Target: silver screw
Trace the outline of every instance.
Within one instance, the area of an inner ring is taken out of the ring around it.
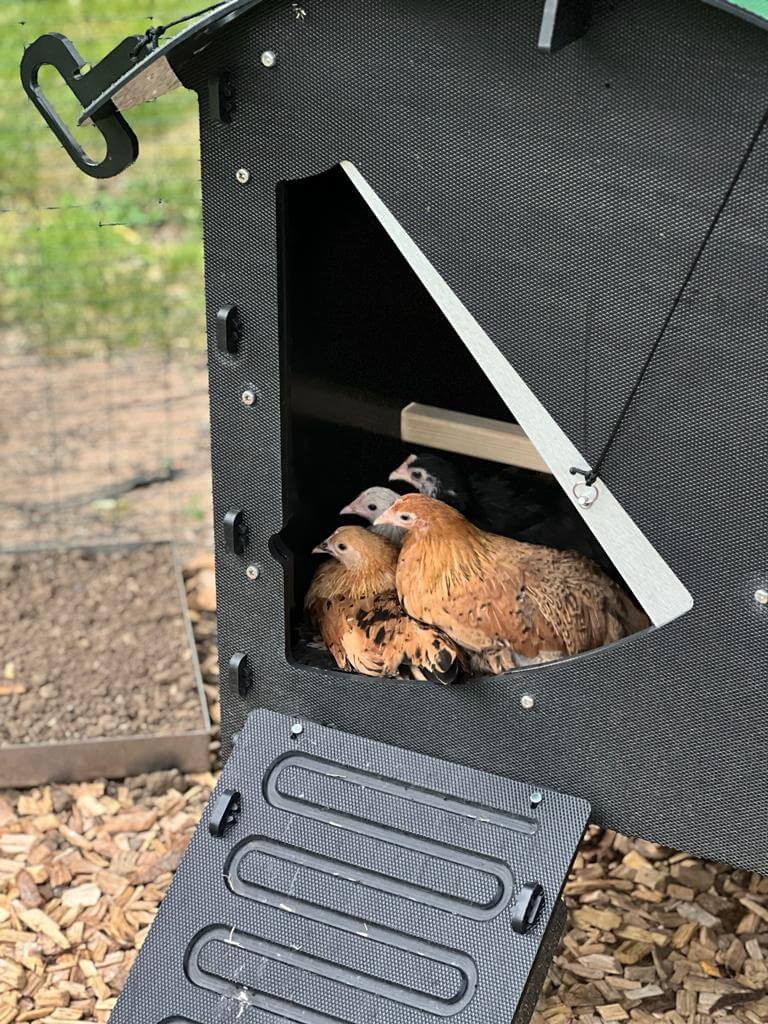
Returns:
[[[536,790],[538,791],[533,791],[530,795],[530,803],[531,807],[538,807],[542,803],[543,799],[543,792]]]
[[[248,183],[250,179],[250,172],[245,168],[239,168],[235,174],[236,179],[239,183],[244,185]]]
[[[274,67],[277,61],[277,56],[275,52],[269,49],[262,52],[261,57],[261,62],[265,68],[270,68]]]
[[[298,722],[292,724],[291,729],[291,737],[297,738],[303,734],[304,728],[302,724]]]
[[[528,694],[523,694],[520,698],[520,703],[521,707],[525,710],[532,710],[535,706],[535,699],[532,695]]]
[[[761,605],[768,605],[768,590],[761,588],[755,591],[754,598],[755,602]]]
[[[259,578],[260,572],[259,566],[254,564],[249,564],[246,569],[246,575],[249,580],[253,581]]]
[[[253,406],[256,401],[256,395],[254,391],[250,389],[247,389],[242,392],[241,398],[242,404],[248,407]]]

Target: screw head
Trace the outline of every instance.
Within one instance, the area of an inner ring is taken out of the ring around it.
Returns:
[[[255,580],[259,578],[260,572],[259,566],[253,564],[249,564],[246,569],[246,575],[249,580]]]
[[[250,172],[245,168],[239,168],[235,173],[236,180],[241,184],[247,184],[250,179]]]
[[[291,725],[291,730],[290,730],[292,738],[297,738],[303,734],[304,728],[302,724],[298,722],[296,722]]]
[[[768,590],[761,588],[756,591],[754,595],[754,599],[757,604],[764,605],[768,605]]]
[[[241,398],[242,404],[248,407],[253,406],[256,402],[256,395],[254,391],[250,389],[247,389],[242,392]]]
[[[274,67],[277,61],[277,54],[272,50],[269,49],[262,52],[261,57],[261,62],[264,67],[269,68]]]
[[[530,793],[530,804],[533,808],[537,807],[542,803],[543,799],[543,793],[537,790]]]
[[[523,694],[520,698],[520,706],[525,710],[532,710],[535,706],[535,698],[530,694]]]

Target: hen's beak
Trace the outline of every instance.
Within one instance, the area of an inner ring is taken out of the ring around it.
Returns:
[[[347,505],[342,508],[339,513],[341,515],[355,515],[359,514],[356,501],[353,501]]]
[[[393,511],[394,505],[389,508],[376,518],[373,524],[374,526],[387,525],[397,525],[397,520]]]
[[[388,477],[389,481],[403,481],[412,485],[411,472],[411,466],[416,457],[411,453],[401,465],[390,473]]]
[[[330,554],[330,550],[327,538],[312,549],[312,554]]]

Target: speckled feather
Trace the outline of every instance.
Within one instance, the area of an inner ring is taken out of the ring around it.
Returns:
[[[438,629],[415,621],[404,612],[397,596],[395,575],[398,551],[381,536],[358,527],[342,527],[334,536],[342,535],[348,546],[354,546],[362,556],[358,565],[349,566],[330,558],[318,567],[307,594],[305,604],[309,617],[320,632],[337,665],[345,671],[377,676],[402,676],[448,684],[455,682],[461,673],[462,659],[454,643]]]
[[[405,480],[419,492],[442,501],[456,509],[481,529],[528,543],[576,551],[600,565],[612,578],[616,577],[612,563],[555,480],[549,474],[508,466],[494,472],[476,472],[465,476],[453,462],[432,453],[414,453],[393,474],[393,478]]]
[[[403,510],[415,514],[416,521],[406,537],[398,563],[396,577],[398,593],[408,614],[437,626],[470,653],[474,671],[494,674],[535,661],[552,660],[605,645],[649,625],[648,619],[622,590],[593,563],[579,554],[526,544],[479,530],[451,507],[422,495],[406,495],[389,512],[394,515]]]

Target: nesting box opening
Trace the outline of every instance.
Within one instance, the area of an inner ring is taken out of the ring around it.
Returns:
[[[575,480],[567,493],[511,411],[502,386],[461,337],[456,318],[442,308],[357,186],[354,169],[341,164],[320,175],[282,183],[279,188],[279,260],[281,272],[283,432],[283,500],[286,524],[271,549],[287,568],[288,652],[289,659],[323,668],[335,667],[305,609],[305,599],[319,562],[313,549],[342,524],[370,527],[396,495],[419,491],[453,506],[482,530],[544,547],[577,552],[592,561],[627,596],[632,587],[592,531],[590,521],[578,514]],[[605,642],[614,642],[650,624],[641,613],[629,624],[609,630]],[[515,667],[538,663],[538,657],[521,656]],[[651,621],[659,623],[658,609],[647,609]]]

